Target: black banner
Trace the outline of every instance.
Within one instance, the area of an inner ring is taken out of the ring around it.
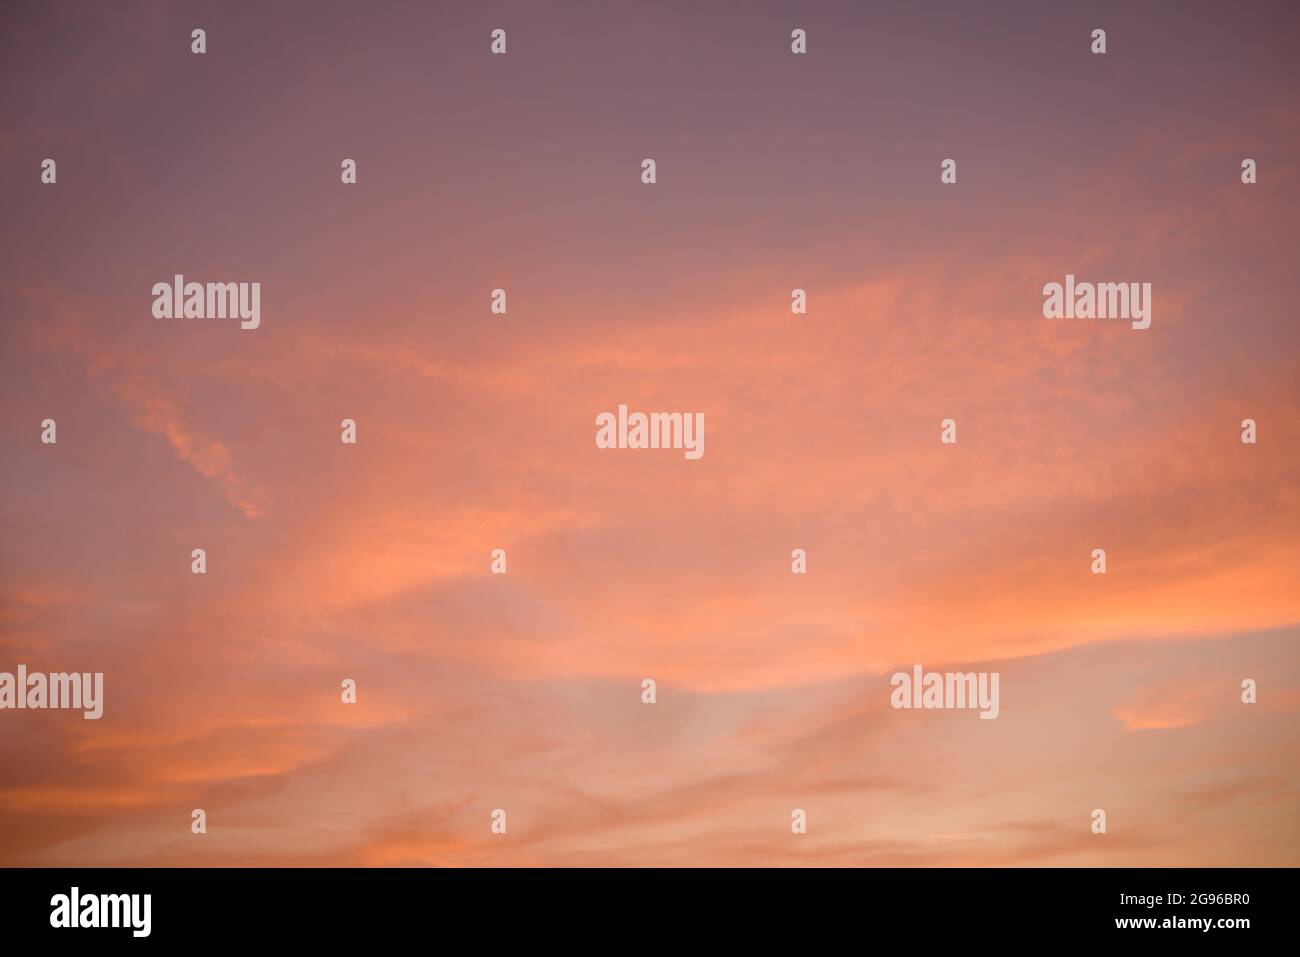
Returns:
[[[38,939],[93,947],[260,942],[327,945],[345,941],[388,943],[426,939],[433,945],[567,942],[612,948],[641,941],[650,946],[677,947],[701,940],[753,945],[850,942],[912,936],[919,947],[950,940],[984,948],[1002,942],[1129,938],[1136,946],[1203,945],[1230,947],[1274,937],[1288,929],[1294,869],[1192,869],[490,870],[232,869],[12,869],[0,871],[0,913],[6,941]]]

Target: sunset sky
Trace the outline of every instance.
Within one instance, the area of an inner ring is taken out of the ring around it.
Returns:
[[[1286,3],[620,3],[7,3],[0,22],[0,670],[104,672],[104,718],[67,711],[0,711],[0,865],[1047,865],[1300,865],[1300,335],[1298,323],[1300,8]],[[915,666],[1001,673],[1001,715],[891,709],[889,675]],[[706,415],[706,454],[597,449],[594,417],[619,405]],[[1152,324],[1042,318],[1042,287],[1066,277],[1153,284]],[[152,285],[186,280],[261,282],[261,325],[152,317]],[[508,54],[488,54],[492,28],[508,30]],[[807,289],[808,315],[790,314],[793,288]],[[495,287],[508,290],[508,315],[488,311]],[[492,549],[507,550],[508,575],[490,574]],[[957,445],[939,443],[942,419],[957,420]],[[489,832],[492,809],[508,811],[508,834]],[[791,834],[791,809],[807,810],[808,834]],[[790,54],[793,28],[807,30],[808,54]],[[807,575],[790,574],[793,548],[807,550]],[[191,834],[191,809],[206,810],[208,834]],[[189,52],[193,28],[207,30],[207,54]],[[358,183],[340,183],[342,159],[357,160]],[[1106,549],[1107,575],[1090,573],[1092,549]],[[342,419],[357,421],[357,445],[340,443]],[[1240,702],[1242,679],[1258,682],[1258,704]],[[1106,809],[1108,833],[1090,833],[1092,809]],[[1089,52],[1095,27],[1107,29],[1108,53]],[[1241,443],[1242,419],[1258,422],[1258,444]],[[39,441],[44,418],[57,420],[57,445]],[[940,162],[952,157],[959,182],[940,184]],[[191,575],[191,549],[202,547],[208,574]],[[356,679],[357,704],[340,702],[342,679]],[[1258,183],[1240,182],[1245,157],[1258,161]],[[44,158],[57,160],[57,184],[40,182]]]

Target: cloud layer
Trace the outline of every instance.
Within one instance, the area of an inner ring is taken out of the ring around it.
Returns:
[[[13,223],[0,240],[0,475],[0,669],[104,671],[106,714],[0,713],[0,864],[713,865],[1300,864],[1296,819],[1300,608],[1300,348],[1293,313],[1297,232],[1296,65],[1275,24],[1170,5],[1106,11],[1112,53],[1087,53],[1088,20],[1031,4],[977,19],[962,6],[807,9],[810,55],[790,57],[785,12],[508,7],[509,56],[487,56],[488,17],[472,8],[283,6],[270,10],[154,6],[8,10],[0,41],[1,200]],[[889,709],[888,674],[914,665],[1002,672],[1001,717]],[[151,318],[149,288],[174,275],[263,283],[262,327]],[[1041,288],[1066,276],[1154,283],[1153,326],[1042,320]],[[705,412],[705,458],[596,449],[595,415],[618,407]],[[958,158],[958,186],[939,186],[939,161]],[[1259,159],[1260,183],[1239,183],[1241,157]],[[187,52],[194,25],[208,28],[209,54]],[[43,157],[59,158],[58,185],[38,182]],[[789,314],[793,287],[808,289],[808,316]],[[509,315],[488,313],[494,287],[508,289]],[[642,157],[658,159],[659,183],[639,184]],[[489,833],[489,812],[508,809],[509,835]],[[358,159],[358,184],[338,183],[342,158]],[[491,549],[507,549],[509,574],[489,574]],[[791,549],[807,549],[808,575],[790,575]],[[790,834],[791,809],[808,811],[808,835]],[[57,446],[38,442],[45,417],[58,420]],[[1244,417],[1258,420],[1259,444],[1239,442]],[[208,811],[209,834],[189,833],[194,807]],[[339,443],[341,419],[358,422],[358,444]],[[1107,576],[1088,572],[1095,547],[1107,549]],[[207,550],[208,574],[189,574],[194,547]],[[947,417],[958,420],[957,446],[937,441]],[[1242,679],[1258,681],[1259,703],[1240,703]],[[1109,814],[1104,838],[1087,829],[1096,807]],[[658,681],[658,703],[640,703],[644,677]],[[358,682],[357,705],[338,700],[346,677]]]

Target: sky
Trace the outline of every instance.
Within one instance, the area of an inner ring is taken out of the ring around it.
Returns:
[[[1286,4],[783,3],[133,3],[5,4],[0,36],[0,670],[103,672],[105,713],[0,710],[0,865],[645,866],[1300,866],[1300,336],[1296,325],[1298,10]],[[1152,324],[1043,318],[1043,285],[1066,278],[1152,283]],[[890,707],[890,675],[924,669],[1000,673],[1000,715]],[[261,282],[261,324],[154,318],[152,287],[178,274],[197,282]],[[597,448],[595,416],[619,408],[704,413],[706,453]],[[807,54],[790,53],[792,29],[807,30]],[[504,57],[488,51],[496,27],[508,31]],[[507,290],[507,314],[490,312],[492,289]],[[807,290],[807,315],[791,314],[794,288]],[[1092,29],[1107,30],[1107,53],[1090,52]],[[191,574],[192,549],[206,550],[207,574]]]

